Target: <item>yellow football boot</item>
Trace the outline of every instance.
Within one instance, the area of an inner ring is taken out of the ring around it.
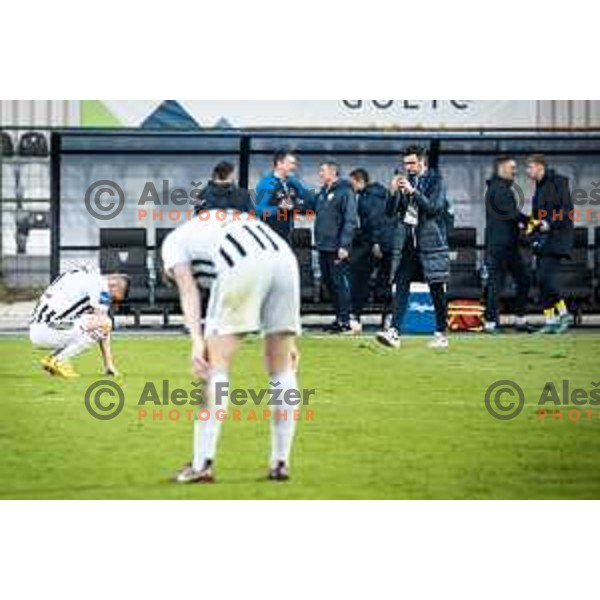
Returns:
[[[60,362],[51,356],[43,357],[40,362],[43,369],[51,375],[61,377],[65,379],[74,379],[79,377],[79,376],[70,364],[65,362]]]

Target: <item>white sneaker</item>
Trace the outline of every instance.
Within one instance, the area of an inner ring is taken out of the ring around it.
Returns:
[[[486,321],[484,325],[484,332],[488,334],[493,334],[497,333],[497,323],[492,321]]]
[[[429,349],[441,350],[447,350],[449,347],[449,341],[447,335],[440,333],[436,332],[434,338],[428,344]]]
[[[377,341],[386,346],[396,349],[400,348],[401,344],[400,337],[398,331],[392,327],[387,330],[382,332],[378,332],[376,336]]]

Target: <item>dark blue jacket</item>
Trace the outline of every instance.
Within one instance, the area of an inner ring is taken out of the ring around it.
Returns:
[[[240,188],[233,184],[229,183],[215,183],[211,181],[198,194],[196,202],[194,202],[196,215],[201,210],[229,209],[244,212],[249,212],[254,210],[254,205],[247,190]]]
[[[540,236],[539,254],[549,256],[547,255],[570,257],[574,246],[574,225],[571,213],[574,207],[571,196],[568,178],[561,175],[552,170],[548,170],[542,180],[536,184],[536,189],[532,204],[534,218],[546,221],[550,227],[550,231]]]
[[[289,239],[293,225],[293,215],[287,211],[283,211],[278,208],[281,203],[287,199],[294,205],[294,210],[305,212],[313,208],[313,193],[297,178],[293,176],[284,181],[271,172],[260,180],[256,187],[256,215],[262,219],[266,212],[271,213],[265,220],[272,228],[285,238]]]
[[[385,187],[378,183],[372,183],[367,185],[364,189],[356,194],[357,206],[357,211],[359,219],[359,228],[355,235],[355,244],[367,244],[371,246],[378,243],[384,251],[388,250],[391,251],[393,234],[395,226],[395,220],[391,219],[386,216],[386,208],[388,193]]]
[[[430,169],[417,180],[417,192],[412,198],[418,209],[418,225],[414,228],[404,223],[404,217],[409,204],[409,197],[401,193],[391,194],[388,203],[387,213],[391,216],[395,215],[398,220],[398,227],[394,236],[393,263],[393,268],[401,266],[406,245],[414,241],[423,271],[427,283],[448,283],[450,274],[450,261],[448,239],[448,229],[451,225],[453,213],[441,175],[435,171]]]
[[[495,174],[487,183],[487,190],[485,199],[486,205],[486,246],[490,249],[504,249],[518,246],[520,234],[519,223],[527,224],[527,217],[520,210],[517,197],[513,188],[513,182],[501,178]]]
[[[354,233],[358,224],[355,194],[349,182],[342,180],[337,180],[330,188],[323,187],[316,196],[315,203],[315,241],[317,249],[322,252],[336,252],[341,248],[351,251]]]

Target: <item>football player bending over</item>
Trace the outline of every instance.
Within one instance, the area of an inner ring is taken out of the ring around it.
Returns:
[[[283,398],[286,390],[298,390],[296,372],[297,362],[296,337],[300,332],[300,301],[299,272],[296,258],[287,243],[266,225],[241,216],[220,211],[210,211],[207,218],[194,218],[170,234],[163,245],[162,256],[166,276],[176,282],[187,327],[192,338],[192,373],[206,382],[204,406],[209,418],[194,420],[193,443],[193,460],[177,474],[175,481],[179,483],[211,483],[214,479],[213,470],[221,422],[218,413],[227,409],[223,392],[228,384],[231,363],[244,333],[262,332],[265,336],[265,361],[271,387],[276,384]],[[271,467],[268,477],[275,481],[286,481],[289,476],[289,460],[295,428],[294,412],[298,408],[284,403],[273,409]],[[204,330],[201,323],[201,304],[200,287],[211,289]],[[215,400],[218,385],[220,400]]]
[[[97,271],[83,268],[69,271],[58,277],[43,294],[34,311],[30,324],[30,340],[35,347],[54,349],[53,353],[43,358],[41,362],[43,369],[52,375],[70,379],[79,377],[69,361],[95,344],[99,344],[105,374],[113,376],[117,375],[111,348],[111,338],[112,322],[108,315],[108,310],[113,302],[122,302],[126,296],[130,281],[126,275],[114,274],[103,276]]]

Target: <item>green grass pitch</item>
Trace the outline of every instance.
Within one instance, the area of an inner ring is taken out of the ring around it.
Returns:
[[[212,486],[175,487],[168,479],[191,454],[191,422],[138,420],[138,403],[145,382],[170,380],[172,386],[190,389],[189,344],[185,337],[118,337],[113,344],[127,401],[123,413],[113,421],[95,421],[84,408],[85,389],[98,377],[99,358],[92,351],[75,362],[82,378],[73,383],[54,380],[41,373],[36,363],[41,355],[32,351],[26,339],[7,338],[0,340],[0,498],[265,499],[600,498],[600,407],[596,407],[592,421],[537,421],[537,403],[546,382],[569,380],[572,386],[589,390],[600,378],[600,335],[583,333],[558,338],[508,335],[495,338],[476,336],[453,338],[450,353],[431,353],[422,338],[409,339],[400,352],[386,351],[370,339],[323,339],[307,336],[302,339],[301,387],[316,390],[313,422],[301,421],[293,456],[293,480],[286,485],[264,482],[270,442],[268,422],[225,422],[217,468],[218,483]],[[510,423],[493,420],[484,407],[485,392],[492,383],[506,378],[520,383],[527,399],[523,413]],[[232,387],[265,388],[258,339],[246,340],[232,374]]]

